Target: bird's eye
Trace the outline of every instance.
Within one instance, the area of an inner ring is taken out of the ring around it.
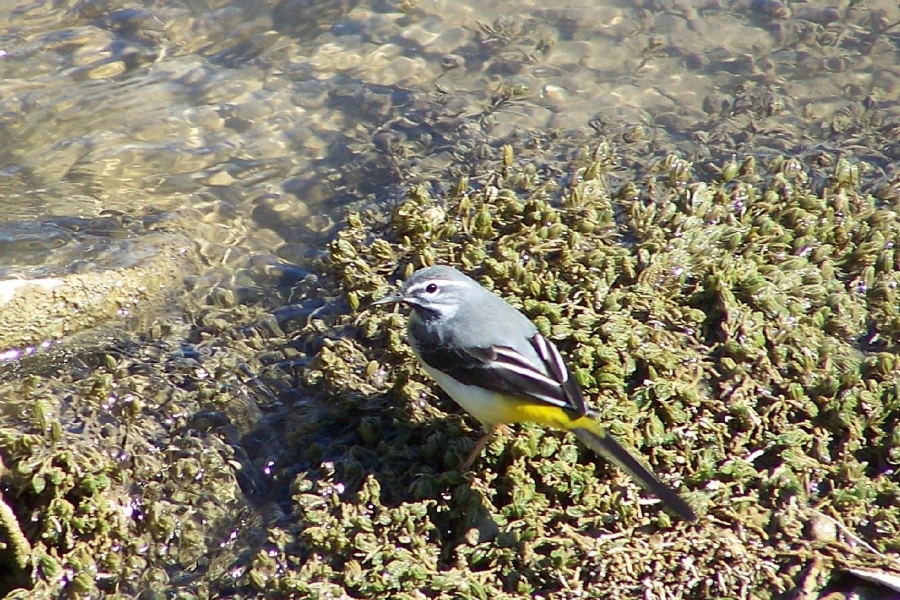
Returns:
[[[433,283],[429,283],[425,289],[426,293],[430,294],[434,294],[437,290],[438,288],[437,284]]]

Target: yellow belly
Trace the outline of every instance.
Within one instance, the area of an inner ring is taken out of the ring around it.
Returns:
[[[558,407],[526,399],[506,396],[474,386],[461,384],[447,375],[422,363],[423,368],[454,401],[483,424],[488,426],[526,422],[533,422],[560,429],[572,429],[580,419],[572,419],[569,413]]]

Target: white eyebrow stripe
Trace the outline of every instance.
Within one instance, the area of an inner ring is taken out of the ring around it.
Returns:
[[[409,293],[413,293],[423,289],[433,283],[447,287],[463,287],[467,285],[467,282],[451,280],[430,279],[416,284],[410,287],[407,291]]]

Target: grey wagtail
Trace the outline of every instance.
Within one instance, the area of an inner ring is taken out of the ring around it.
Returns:
[[[587,446],[627,473],[644,488],[658,497],[682,518],[692,522],[698,520],[695,512],[677,493],[664,483],[637,457],[607,433],[597,421],[597,415],[586,407],[582,392],[555,345],[540,334],[534,324],[522,313],[469,277],[449,266],[438,265],[419,270],[404,283],[397,293],[377,300],[373,304],[405,303],[412,308],[408,323],[408,336],[411,347],[424,369],[452,399],[483,424],[485,433],[462,468],[467,471],[499,425],[532,422],[572,432]]]

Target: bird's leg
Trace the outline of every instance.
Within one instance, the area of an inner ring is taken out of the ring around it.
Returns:
[[[509,428],[504,425],[485,425],[483,434],[464,463],[461,468],[462,471],[468,471],[474,462],[482,452],[494,433],[498,431],[507,436],[510,432]]]
[[[462,471],[468,471],[478,456],[479,456],[498,427],[491,425],[492,426],[485,425],[483,434],[464,463],[461,468]]]

